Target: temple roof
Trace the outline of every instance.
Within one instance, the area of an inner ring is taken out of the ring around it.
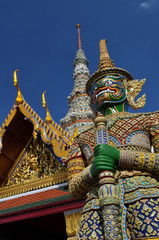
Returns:
[[[35,217],[41,216],[54,213],[59,212],[67,211],[71,209],[81,208],[83,204],[83,200],[79,201],[72,199],[67,189],[65,190],[66,187],[63,187],[64,183],[57,187],[59,188],[43,188],[42,190],[38,190],[31,192],[10,197],[4,198],[3,198],[2,202],[0,199],[0,224],[3,223],[20,220]]]
[[[19,162],[31,141],[36,142],[39,138],[45,144],[47,149],[52,153],[55,158],[63,164],[63,160],[67,158],[68,154],[69,148],[73,140],[73,136],[71,136],[61,127],[56,123],[52,119],[44,122],[41,118],[24,99],[19,88],[16,76],[16,70],[14,76],[14,86],[17,86],[18,94],[15,103],[12,108],[10,112],[4,122],[0,128],[0,185],[2,186],[6,181],[17,164]],[[55,183],[61,183],[62,179],[60,180],[56,180]],[[66,181],[66,174],[63,175],[64,181]],[[76,130],[74,136],[77,134]]]
[[[68,136],[70,135],[64,131],[59,125],[52,120],[51,124],[48,125],[48,124],[43,121],[40,117],[24,99],[22,103],[18,105],[14,105],[4,122],[0,128],[0,137],[3,137],[5,133],[6,133],[8,128],[11,124],[15,117],[17,121],[19,118],[18,112],[20,112],[24,116],[22,120],[24,125],[24,121],[32,123],[33,133],[33,137],[36,139],[38,133],[39,133],[44,143],[51,145],[51,146],[54,150],[56,156],[60,158],[60,157],[64,157],[67,156],[67,152],[65,148],[65,147],[70,145],[70,142],[72,138],[72,136]],[[54,146],[58,147],[59,148],[54,148]]]

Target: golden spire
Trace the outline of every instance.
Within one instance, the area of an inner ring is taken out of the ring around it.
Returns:
[[[77,26],[77,44],[78,50],[81,49],[82,49],[81,37],[80,30],[80,24],[77,24],[76,28]]]
[[[48,109],[46,104],[45,95],[46,91],[42,93],[42,102],[43,106],[46,110],[46,115],[45,122],[48,124],[52,122],[53,121],[50,113]]]
[[[23,101],[24,100],[20,89],[18,85],[17,77],[17,73],[16,75],[17,71],[19,71],[19,69],[18,69],[14,71],[14,80],[13,78],[14,87],[15,85],[18,91],[18,93],[15,103],[17,105],[21,104]]]
[[[103,39],[99,42],[100,56],[100,60],[98,68],[98,72],[99,71],[105,70],[109,68],[113,68],[114,66],[114,64],[112,60],[110,59],[106,44],[106,40],[104,39]]]

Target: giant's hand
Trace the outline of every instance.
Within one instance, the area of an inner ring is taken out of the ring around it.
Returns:
[[[116,167],[118,164],[120,156],[120,151],[113,147],[109,145],[105,144],[100,144],[96,146],[94,150],[94,154],[95,158],[90,169],[90,170],[92,177],[97,178],[98,178],[100,172],[105,171],[110,171],[115,172],[116,168]]]

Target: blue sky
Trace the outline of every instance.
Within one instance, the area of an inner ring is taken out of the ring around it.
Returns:
[[[58,123],[67,113],[67,97],[72,90],[73,86],[73,63],[77,49],[77,39],[76,24],[80,24],[83,49],[89,62],[89,69],[92,75],[97,70],[99,59],[99,50],[98,46],[99,42],[102,38],[106,38],[110,56],[114,61],[116,67],[120,67],[125,69],[131,73],[135,79],[147,78],[146,83],[143,89],[142,93],[146,93],[147,99],[146,107],[139,111],[148,112],[159,110],[159,81],[158,77],[159,61],[159,1],[157,0],[88,0],[81,0],[77,2],[76,0],[10,0],[0,0],[0,80],[1,87],[0,102],[0,126],[12,107],[16,98],[17,93],[16,89],[13,85],[13,73],[15,69],[20,69],[17,75],[19,85],[25,99],[38,114],[44,119],[46,111],[42,108],[41,97],[42,92],[46,90],[46,99],[48,107],[54,120]]]

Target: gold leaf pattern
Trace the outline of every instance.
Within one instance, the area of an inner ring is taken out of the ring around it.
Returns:
[[[40,141],[37,143],[32,142],[29,146],[20,160],[17,164],[14,170],[8,180],[5,186],[13,186],[17,184],[23,183],[37,179],[40,179],[48,176],[52,176],[57,173],[66,171],[66,167],[63,166],[53,155],[47,148],[45,144]]]

